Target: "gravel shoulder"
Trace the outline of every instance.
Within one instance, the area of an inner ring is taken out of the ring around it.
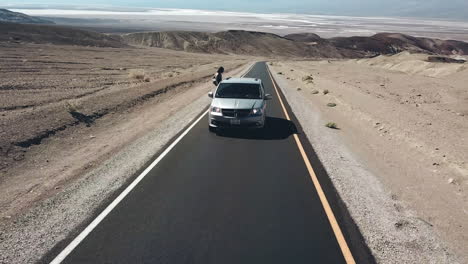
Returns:
[[[440,64],[429,64],[419,69],[410,66],[425,56],[403,54],[392,59],[393,66],[388,64],[391,57],[360,60],[332,61],[279,61],[269,65],[272,72],[341,197],[378,263],[465,263],[468,259],[466,252],[468,240],[466,234],[467,204],[466,191],[466,135],[468,131],[466,124],[466,89],[463,85],[465,67]],[[324,125],[329,122],[335,122],[339,129],[330,129]],[[408,66],[399,68],[396,64]]]

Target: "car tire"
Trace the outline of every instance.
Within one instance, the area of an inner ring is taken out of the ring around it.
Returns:
[[[209,127],[209,132],[214,133],[216,133],[216,127],[209,126],[208,129]]]

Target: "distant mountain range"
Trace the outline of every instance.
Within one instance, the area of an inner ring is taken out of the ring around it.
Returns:
[[[367,37],[347,37],[324,39],[314,33],[293,34],[282,37],[274,34],[236,30],[232,30],[215,33],[187,32],[181,31],[131,33],[122,35],[123,41],[131,45],[141,45],[193,52],[237,54],[260,56],[282,56],[336,58],[351,58],[370,57],[382,54],[394,54],[404,51],[419,53],[446,55],[468,55],[468,43],[460,41],[421,38],[395,33],[382,33]]]
[[[26,24],[54,24],[54,22],[44,19],[36,17],[29,16],[25,14],[16,12],[13,12],[6,9],[0,9],[0,23],[3,22],[15,23]]]
[[[130,45],[156,47],[191,52],[248,55],[254,56],[279,57],[320,58],[359,58],[376,56],[382,54],[394,54],[405,51],[438,55],[468,55],[468,43],[460,41],[424,38],[395,33],[381,33],[368,37],[341,37],[325,39],[314,33],[291,34],[284,37],[271,33],[237,30],[231,30],[214,33],[183,31],[151,32],[132,33],[120,35],[103,34],[73,27],[50,25],[33,25],[37,24],[53,24],[53,22],[43,19],[9,11],[4,9],[0,9],[0,42],[23,43],[45,43],[65,45],[76,45],[106,47],[126,47]]]

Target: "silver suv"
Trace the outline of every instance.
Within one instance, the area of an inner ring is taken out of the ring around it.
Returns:
[[[240,127],[263,128],[265,124],[266,114],[266,101],[271,99],[271,95],[266,94],[261,80],[252,78],[231,78],[223,81],[219,84],[214,93],[212,91],[207,95],[213,99],[209,109],[209,130],[213,133],[217,128],[224,127]]]

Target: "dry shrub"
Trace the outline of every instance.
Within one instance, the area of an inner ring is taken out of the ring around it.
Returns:
[[[308,76],[304,76],[302,79],[302,81],[309,83],[312,83],[314,79],[313,78],[311,75],[306,75]]]
[[[131,70],[129,73],[129,77],[132,79],[141,80],[139,81],[144,81],[145,79],[145,73],[143,71],[137,70]]]
[[[71,113],[73,112],[77,112],[77,105],[74,103],[70,101],[68,101],[64,103],[64,106],[67,112]]]
[[[325,126],[332,129],[338,129],[338,128],[337,124],[333,122],[330,122],[325,125]]]

